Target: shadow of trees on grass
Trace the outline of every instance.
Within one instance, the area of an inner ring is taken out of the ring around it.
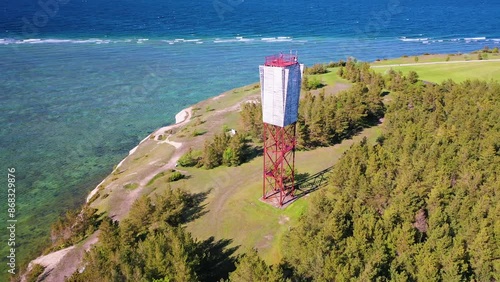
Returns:
[[[233,255],[240,246],[232,247],[228,247],[232,243],[232,239],[226,239],[216,240],[213,236],[198,243],[197,249],[197,253],[201,255],[199,267],[196,271],[200,281],[219,281],[228,279],[229,273],[235,270],[236,257]]]
[[[205,209],[207,204],[203,204],[203,203],[211,192],[211,189],[205,192],[191,194],[187,194],[187,198],[185,200],[185,206],[182,212],[182,224],[186,224],[199,218],[209,212]]]
[[[205,240],[196,242],[195,251],[199,258],[199,264],[195,271],[197,273],[199,281],[219,281],[228,279],[229,273],[235,270],[236,257],[233,255],[240,246],[228,247],[234,242],[230,239],[223,239],[217,240],[212,236]],[[183,224],[188,223],[197,219],[208,213],[205,201],[213,189],[204,192],[191,194],[187,194],[185,201],[185,206],[182,212]]]

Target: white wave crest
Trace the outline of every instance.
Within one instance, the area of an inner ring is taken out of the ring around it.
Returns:
[[[285,36],[281,36],[279,37],[269,37],[261,38],[262,41],[269,42],[288,42],[293,41],[293,38]]]
[[[18,40],[14,39],[4,38],[5,39],[0,39],[0,44],[4,45],[11,44],[80,44],[84,43],[99,44],[106,44],[112,42],[111,40],[95,39],[74,40],[72,39],[35,39],[37,38],[31,39],[22,39]]]
[[[486,37],[473,37],[469,38],[464,38],[465,41],[475,41],[486,40]]]
[[[178,43],[195,43],[200,44],[200,42],[203,43],[202,40],[203,39],[189,39],[177,38],[179,39],[169,40],[161,40],[161,42],[165,42],[171,45]]]
[[[242,36],[238,36],[238,37],[226,39],[217,38],[212,42],[217,43],[224,43],[241,42],[251,42],[255,40],[255,39],[240,37]]]
[[[429,38],[413,38],[401,37],[400,40],[404,42],[420,42],[429,41]]]

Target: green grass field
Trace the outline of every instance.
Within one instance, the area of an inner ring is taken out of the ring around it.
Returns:
[[[410,64],[417,63],[440,62],[451,61],[449,62],[458,61],[469,61],[478,59],[478,53],[469,53],[467,54],[432,54],[412,56],[405,56],[398,58],[385,59],[381,60],[379,59],[371,64],[374,66],[388,65],[397,64]],[[481,58],[487,60],[491,60],[500,59],[500,53],[488,53],[486,54],[481,52]]]
[[[425,64],[418,64],[395,66],[381,66],[371,67],[377,72],[383,73],[390,69],[397,71],[401,71],[406,74],[410,71],[415,71],[418,73],[421,80],[439,83],[445,80],[450,79],[459,82],[469,79],[494,80],[500,80],[500,61],[482,60],[484,61],[472,61],[460,63]]]
[[[239,246],[238,252],[243,252],[250,248],[257,248],[264,259],[269,263],[277,263],[281,257],[281,239],[296,222],[309,203],[309,196],[304,196],[282,210],[261,201],[262,193],[262,157],[258,157],[249,162],[237,167],[220,167],[209,171],[202,168],[179,168],[189,174],[189,178],[172,183],[158,181],[154,182],[156,186],[155,192],[160,194],[163,189],[177,188],[185,189],[191,193],[207,195],[202,205],[203,207],[202,216],[187,224],[187,230],[197,238],[201,240],[214,236],[216,240],[227,239],[233,240],[231,246]],[[296,168],[298,173],[313,175],[334,165],[342,155],[353,143],[358,142],[364,137],[368,138],[370,142],[375,142],[376,137],[381,134],[381,128],[373,127],[365,130],[361,134],[338,145],[314,150],[297,152],[296,157]],[[327,174],[323,181],[327,181]]]
[[[313,75],[318,78],[325,84],[331,86],[335,85],[337,83],[345,83],[350,84],[350,82],[349,81],[344,79],[337,75],[338,69],[340,68],[328,68],[328,73],[316,75]]]

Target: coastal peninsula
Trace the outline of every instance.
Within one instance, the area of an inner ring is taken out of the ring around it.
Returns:
[[[308,192],[286,209],[276,210],[258,201],[259,195],[261,159],[257,156],[236,167],[219,167],[208,170],[202,168],[176,166],[177,161],[192,149],[198,150],[221,130],[241,129],[239,113],[246,105],[256,103],[259,95],[258,85],[246,86],[200,103],[180,112],[177,124],[156,130],[141,142],[88,197],[88,205],[97,209],[97,214],[119,221],[126,220],[130,208],[137,210],[135,202],[146,203],[142,195],[159,198],[176,196],[161,196],[167,191],[184,191],[195,195],[189,220],[174,226],[184,229],[200,242],[214,242],[226,250],[221,252],[231,258],[238,253],[247,253],[235,262],[237,269],[228,277],[235,281],[245,273],[242,269],[255,269],[252,260],[265,265],[261,270],[267,278],[285,273],[278,265],[284,260],[293,264],[292,275],[299,277],[333,279],[344,276],[371,279],[392,268],[392,264],[399,263],[404,270],[391,272],[391,276],[403,275],[431,279],[433,274],[449,277],[468,277],[466,272],[453,269],[453,263],[443,265],[444,274],[431,262],[425,261],[424,267],[413,269],[411,257],[427,256],[426,250],[417,247],[435,243],[437,234],[455,202],[446,196],[454,193],[475,184],[474,197],[490,197],[496,178],[495,169],[498,158],[495,149],[499,126],[492,123],[497,115],[495,94],[499,87],[497,82],[470,81],[459,84],[448,81],[441,85],[432,83],[432,76],[424,83],[415,72],[402,73],[388,67],[387,71],[371,70],[368,64],[348,62],[342,68],[326,68],[324,73],[310,74],[310,80],[318,79],[323,86],[312,90],[304,97],[312,107],[320,101],[327,105],[363,105],[377,109],[377,101],[345,104],[341,97],[350,91],[367,98],[378,82],[385,85],[375,91],[387,109],[383,117],[362,126],[336,144],[316,147],[297,153],[298,172],[303,175],[302,189]],[[486,216],[481,221],[484,225],[473,225],[480,232],[476,234],[464,232],[454,221],[449,223],[471,243],[469,264],[478,279],[494,276],[495,259],[481,253],[476,247],[483,244],[494,247],[494,232],[487,223],[495,221],[493,207],[482,211]],[[63,263],[80,260],[84,250],[88,250],[100,235],[97,230],[81,244],[38,259],[36,263],[53,268],[48,275],[55,279],[67,277],[82,266],[75,264],[61,272]],[[456,167],[448,167],[454,172],[449,175],[443,167],[446,163],[452,165],[461,154],[449,154],[448,148],[457,148],[458,152],[474,152],[486,157],[468,158],[464,164],[473,171],[476,160],[484,162],[485,168],[473,172],[483,175],[484,183],[475,182],[476,174],[467,174]],[[325,267],[337,264],[334,258],[350,252],[366,261],[356,266],[356,261],[347,262],[354,267],[372,267],[375,272],[361,271],[342,272],[335,267],[332,272],[324,272]],[[462,131],[448,131],[456,125],[449,115],[459,119],[461,114],[453,110],[453,102],[462,105],[460,109],[476,114],[478,103],[487,115],[481,113],[464,126],[472,127]],[[426,157],[426,163],[435,167],[432,171],[443,171],[443,177],[429,172],[420,159],[415,159],[415,150],[423,154],[437,153]],[[481,140],[469,135],[473,127],[488,133],[488,138]],[[357,253],[349,248],[350,239],[366,249],[366,254]],[[305,259],[314,249],[323,252],[312,264]],[[404,234],[401,240],[379,234],[377,226],[391,234]],[[337,245],[327,240],[335,240],[343,250],[319,248],[318,244]],[[168,181],[172,169],[185,176],[182,180]],[[406,260],[398,262],[397,253],[411,254]],[[310,230],[329,236],[306,237]],[[471,201],[474,210],[473,217],[480,213],[475,202]],[[486,260],[485,269],[478,266],[479,258]],[[282,246],[283,242],[295,247],[293,252]],[[439,186],[429,185],[430,178],[440,182]],[[441,239],[451,240],[453,234],[445,233]],[[477,128],[476,123],[488,124],[492,127]],[[448,253],[447,247],[440,246],[442,255]],[[191,275],[206,275],[202,270],[195,271]],[[466,139],[477,145],[460,143]],[[302,244],[304,237],[311,241],[306,245]],[[261,217],[268,219],[268,224],[262,224]],[[324,204],[328,207],[327,212],[320,210]],[[327,241],[316,242],[314,238],[323,238]],[[441,158],[450,158],[449,162],[440,162]],[[258,255],[247,248],[257,248]],[[329,256],[328,251],[336,252],[334,257]],[[493,101],[491,105],[480,101]],[[329,259],[320,262],[321,256]],[[492,149],[483,151],[481,146]],[[453,248],[461,247],[452,243]]]

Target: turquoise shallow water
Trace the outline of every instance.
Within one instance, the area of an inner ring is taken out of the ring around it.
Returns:
[[[218,15],[211,1],[189,3],[130,1],[119,2],[69,1],[34,34],[22,33],[22,17],[30,20],[41,9],[36,2],[24,1],[13,3],[1,3],[0,8],[0,89],[1,108],[0,115],[0,169],[15,167],[17,180],[18,251],[22,257],[35,252],[47,238],[50,223],[60,214],[83,203],[86,194],[141,140],[156,128],[174,122],[174,115],[187,106],[230,89],[258,81],[258,66],[265,56],[282,51],[297,50],[301,61],[307,64],[342,59],[352,56],[368,61],[408,54],[465,52],[500,44],[500,34],[497,29],[499,4],[489,0],[471,4],[465,1],[418,2],[392,1],[374,3],[361,1],[355,5],[347,4],[330,5],[326,0],[310,4],[297,0],[268,3],[248,1],[233,5],[233,11],[225,12],[223,21]],[[0,228],[5,222],[6,212],[0,212]],[[6,202],[6,193],[0,193],[1,206]],[[0,233],[0,242],[5,242],[7,233]],[[0,249],[4,254],[6,245],[1,244]]]

